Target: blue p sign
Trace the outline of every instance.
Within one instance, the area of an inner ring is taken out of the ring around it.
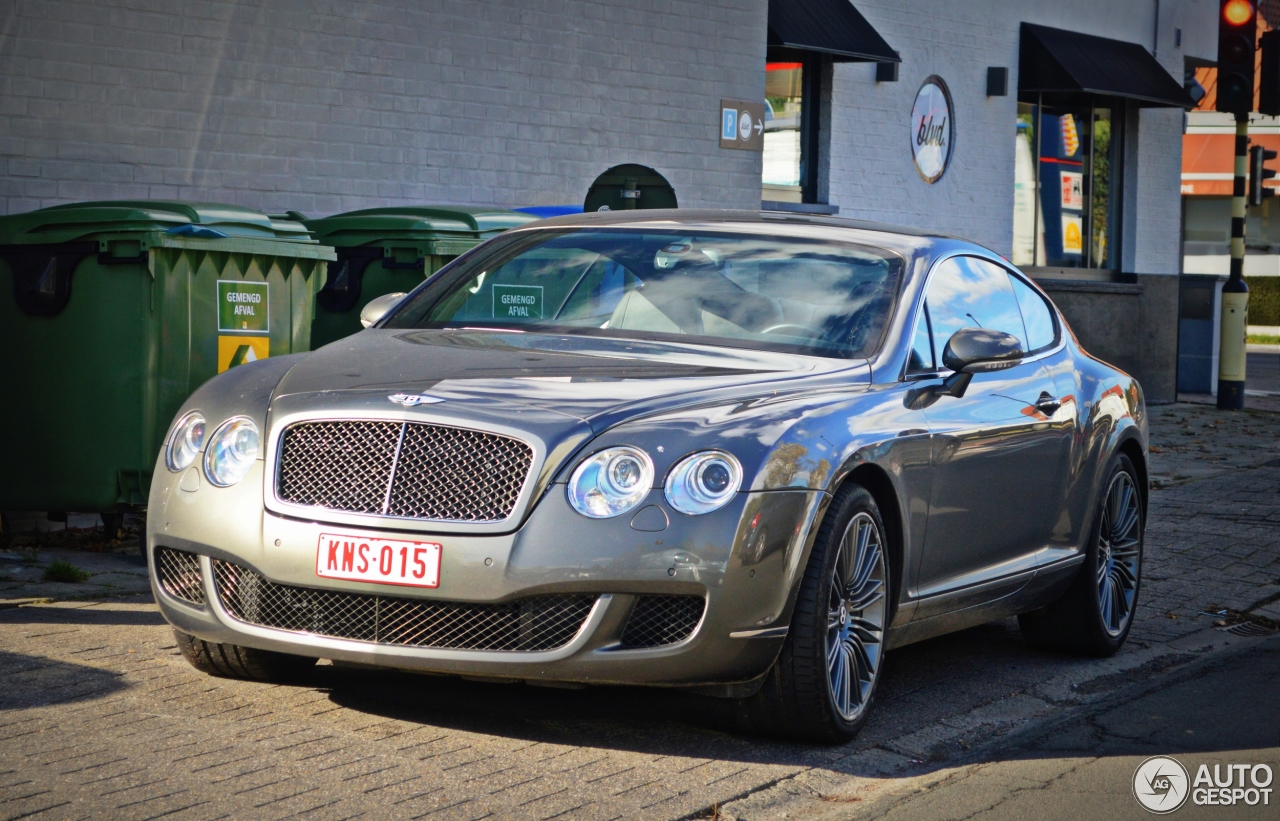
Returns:
[[[738,136],[738,113],[737,109],[731,108],[722,108],[722,130],[721,139],[732,141],[737,140]]]

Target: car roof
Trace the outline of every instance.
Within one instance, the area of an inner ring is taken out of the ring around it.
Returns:
[[[809,233],[805,228],[812,228],[813,235],[830,238],[834,229],[838,229],[842,240],[885,248],[912,255],[940,242],[967,242],[951,235],[909,227],[841,217],[787,212],[720,209],[639,209],[623,211],[590,212],[547,218],[516,228],[513,233],[543,229],[621,227],[631,228],[725,230],[775,232],[780,235],[803,236]]]

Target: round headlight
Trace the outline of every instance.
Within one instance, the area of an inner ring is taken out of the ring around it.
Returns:
[[[186,469],[195,461],[203,444],[206,427],[206,419],[197,412],[192,412],[180,419],[171,433],[166,446],[166,464],[171,471],[178,472]]]
[[[571,504],[579,513],[592,518],[607,518],[619,515],[634,507],[644,499],[653,485],[654,469],[650,458],[643,450],[624,446],[607,449],[588,458],[575,469],[568,483],[568,497]]]
[[[227,487],[241,480],[250,470],[260,451],[260,437],[256,424],[247,417],[235,417],[221,424],[210,438],[204,461],[205,474],[211,483],[220,487]]]
[[[742,469],[737,459],[730,454],[720,451],[704,451],[686,457],[671,470],[666,481],[664,491],[668,503],[679,512],[694,515],[712,512],[726,504],[739,489],[742,479]]]

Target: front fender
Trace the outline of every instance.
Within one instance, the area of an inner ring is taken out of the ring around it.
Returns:
[[[931,443],[923,413],[907,406],[907,385],[892,385],[868,390],[861,387],[826,394],[759,400],[732,406],[693,409],[623,424],[595,438],[583,452],[594,452],[616,444],[640,447],[650,454],[655,464],[654,490],[660,492],[668,472],[685,455],[708,448],[726,449],[739,459],[744,469],[743,493],[811,491],[813,502],[793,524],[797,538],[789,543],[782,582],[786,601],[776,625],[788,625],[801,580],[832,493],[851,477],[867,485],[881,507],[891,539],[902,548],[894,563],[899,591],[911,588],[922,555],[929,500]],[[898,608],[898,618],[910,618],[910,608]],[[739,522],[739,528],[749,528],[750,521]]]

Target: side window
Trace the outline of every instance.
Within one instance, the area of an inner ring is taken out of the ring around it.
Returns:
[[[1010,279],[1020,307],[1028,339],[1028,351],[1035,351],[1051,346],[1056,340],[1056,331],[1053,311],[1041,295],[1017,277],[1010,274]]]
[[[934,356],[929,328],[929,320],[927,306],[922,305],[919,315],[907,367],[908,375],[927,373],[931,373],[936,370]]]
[[[940,359],[948,340],[957,330],[967,327],[979,327],[1006,332],[1018,338],[1026,351],[1030,350],[1018,302],[1006,271],[997,265],[972,257],[954,257],[939,264],[932,274],[926,300],[931,322],[934,347]]]

